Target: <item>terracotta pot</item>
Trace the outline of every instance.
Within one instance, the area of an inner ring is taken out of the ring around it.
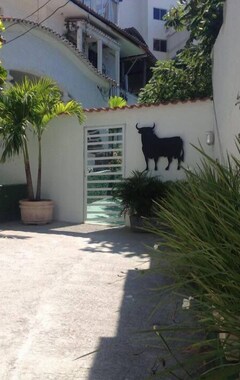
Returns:
[[[33,201],[25,200],[20,200],[19,204],[20,206],[21,215],[21,219],[24,224],[47,224],[51,222],[53,218],[53,214],[54,202],[50,200]]]

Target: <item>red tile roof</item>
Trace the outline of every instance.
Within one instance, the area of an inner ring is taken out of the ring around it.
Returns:
[[[115,108],[106,107],[94,108],[85,108],[84,111],[88,113],[97,112],[102,112],[117,111],[121,111],[131,109],[139,109],[144,108],[157,107],[172,104],[184,104],[189,102],[191,103],[195,103],[199,101],[203,101],[212,100],[212,98],[208,97],[204,97],[206,98],[200,98],[181,100],[177,100],[161,102],[156,104],[138,104],[128,105],[124,107],[120,108],[119,107]]]

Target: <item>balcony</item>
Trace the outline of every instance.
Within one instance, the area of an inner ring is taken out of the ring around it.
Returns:
[[[99,72],[114,80],[119,86],[120,80],[120,46],[117,40],[116,40],[104,33],[95,26],[86,20],[76,19],[66,19],[66,38],[77,47],[77,49],[85,55],[85,56]]]

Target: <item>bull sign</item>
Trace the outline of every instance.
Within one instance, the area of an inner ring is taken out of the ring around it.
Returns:
[[[157,137],[154,131],[155,123],[154,123],[153,127],[145,127],[139,128],[137,122],[136,127],[140,135],[141,133],[142,149],[146,163],[146,169],[144,170],[149,170],[148,162],[149,164],[149,159],[153,159],[155,163],[155,170],[158,171],[158,161],[160,157],[167,157],[168,161],[168,164],[165,170],[169,170],[170,165],[173,159],[177,159],[178,163],[177,170],[180,170],[181,164],[184,160],[184,155],[183,142],[182,138],[178,136],[174,137],[166,138],[161,138]]]

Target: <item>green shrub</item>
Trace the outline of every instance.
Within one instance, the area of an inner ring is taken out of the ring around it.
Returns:
[[[222,165],[209,157],[202,152],[203,156],[202,164],[196,172],[187,172],[187,181],[183,183],[178,183],[170,192],[167,199],[162,200],[161,205],[156,206],[156,214],[170,229],[162,231],[157,225],[151,229],[160,237],[159,246],[154,255],[159,265],[159,273],[163,273],[162,262],[163,256],[167,261],[166,272],[174,281],[169,286],[159,290],[160,294],[167,291],[170,297],[181,293],[185,298],[192,297],[190,311],[197,322],[197,331],[201,330],[204,336],[202,340],[194,342],[191,347],[191,352],[195,352],[188,364],[195,369],[187,378],[211,379],[234,379],[240,372],[240,304],[239,300],[240,290],[240,163],[236,157],[228,157],[226,166]],[[219,341],[218,333],[226,333],[224,340]],[[188,334],[188,326],[176,327],[176,335],[178,328],[185,329]],[[225,357],[233,359],[234,363],[228,363]],[[162,336],[162,331],[155,330],[156,335]],[[195,368],[199,368],[203,364],[205,366],[196,373]],[[164,369],[163,380],[168,370]],[[234,341],[230,337],[234,335]]]
[[[148,172],[133,171],[131,176],[124,179],[113,188],[113,197],[120,201],[121,214],[129,213],[130,215],[145,216],[143,217],[153,216],[154,212],[154,202],[161,199],[166,195],[167,187],[159,178],[149,176]]]
[[[119,96],[113,96],[109,98],[108,103],[109,107],[113,109],[114,108],[121,108],[126,106],[127,105],[127,101],[123,98]]]

